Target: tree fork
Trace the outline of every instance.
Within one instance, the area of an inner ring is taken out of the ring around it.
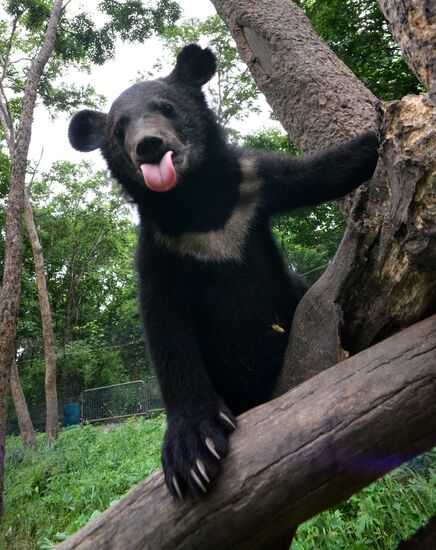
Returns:
[[[162,472],[158,472],[142,482],[98,518],[58,546],[59,550],[86,549],[189,549],[201,547],[270,550],[289,540],[293,527],[348,497],[395,467],[436,444],[436,316],[433,316],[319,374],[286,394],[239,417],[238,428],[231,438],[231,451],[224,464],[224,472],[210,496],[197,502],[190,500],[181,502],[173,500],[165,486]]]
[[[389,193],[379,197],[379,203],[368,201],[384,215],[373,218],[367,212],[364,195],[357,196],[356,203],[340,247],[325,273],[309,291],[298,307],[295,314],[283,370],[275,392],[280,394],[330,365],[373,344],[436,311],[436,228],[434,192],[436,173],[436,112],[429,103],[426,95],[411,96],[389,103],[379,103],[381,154],[389,180]],[[370,185],[377,185],[377,176]]]

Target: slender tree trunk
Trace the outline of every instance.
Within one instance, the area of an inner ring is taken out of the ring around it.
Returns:
[[[293,140],[306,153],[346,139],[355,134],[381,124],[382,158],[371,184],[362,188],[340,204],[349,222],[344,238],[335,258],[319,281],[307,292],[296,313],[282,377],[276,390],[280,393],[351,354],[359,351],[435,311],[436,265],[431,252],[435,246],[436,224],[433,209],[432,176],[435,164],[435,138],[434,114],[425,97],[382,105],[316,35],[304,13],[289,0],[269,0],[249,1],[213,0],[214,5],[233,35],[241,55],[250,68],[257,83]],[[407,177],[395,168],[400,165],[407,169]]]
[[[58,404],[56,378],[56,364],[55,343],[52,319],[47,289],[42,247],[39,240],[28,195],[25,190],[24,197],[24,214],[34,259],[37,285],[41,314],[42,325],[45,355],[45,387],[46,409],[46,430],[47,442],[50,444],[57,440],[59,419],[58,416]]]
[[[12,398],[16,413],[21,437],[25,448],[31,447],[36,449],[37,445],[34,429],[20,381],[19,374],[16,362],[14,357],[12,365],[10,384]]]
[[[17,324],[17,319],[21,290],[21,278],[23,259],[23,241],[22,218],[24,203],[24,187],[27,165],[27,158],[31,135],[32,124],[37,92],[37,87],[45,66],[53,51],[59,22],[61,14],[62,0],[54,0],[43,45],[31,64],[25,84],[24,95],[18,131],[16,140],[10,153],[12,162],[5,230],[6,235],[5,244],[5,256],[2,288],[0,292],[0,518],[3,512],[3,483],[5,434],[7,410],[7,397],[9,392],[11,367],[13,358]]]

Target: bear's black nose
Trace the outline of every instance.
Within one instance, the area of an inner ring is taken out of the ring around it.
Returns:
[[[161,152],[164,141],[161,137],[152,135],[146,135],[140,140],[136,146],[136,154],[142,157],[150,155],[154,155]]]

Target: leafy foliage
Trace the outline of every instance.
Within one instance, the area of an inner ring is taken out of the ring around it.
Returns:
[[[243,139],[243,144],[248,148],[268,150],[275,151],[279,153],[290,154],[297,156],[301,154],[293,143],[286,134],[275,128],[266,128],[260,131],[246,135]]]
[[[45,254],[45,265],[56,340],[57,360],[59,376],[58,385],[65,397],[78,395],[83,389],[144,377],[148,371],[136,299],[136,278],[133,264],[136,241],[136,233],[129,209],[118,193],[113,190],[105,172],[93,172],[88,163],[75,164],[60,161],[32,185],[32,197],[35,221]],[[23,281],[23,294],[19,322],[18,339],[20,352],[18,361],[22,383],[30,406],[44,402],[44,356],[38,300],[34,279],[34,267],[27,241]]]
[[[7,441],[6,470],[6,512],[0,532],[0,546],[6,550],[18,548],[48,548],[76,531],[118,499],[130,488],[160,467],[160,451],[164,430],[164,415],[144,421],[140,419],[127,421],[120,426],[108,431],[89,426],[81,426],[62,431],[58,440],[52,448],[47,448],[39,435],[39,451],[23,451],[18,437],[9,437]],[[372,548],[382,550],[393,549],[400,540],[409,536],[436,511],[436,453],[435,449],[377,481],[336,508],[323,513],[300,526],[292,546],[298,550],[336,550],[340,548]]]
[[[326,2],[322,0],[295,0],[295,3],[304,9],[317,33],[330,47],[337,55],[375,95],[384,100],[400,99],[404,95],[418,92],[420,86],[416,78],[407,65],[388,29],[376,0],[330,0]]]

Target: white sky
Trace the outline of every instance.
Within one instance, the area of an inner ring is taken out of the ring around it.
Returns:
[[[116,97],[134,81],[138,71],[143,72],[151,67],[162,54],[162,49],[157,39],[149,39],[145,44],[135,45],[125,45],[121,43],[117,47],[114,60],[108,62],[102,66],[93,66],[90,75],[77,73],[64,76],[63,81],[72,81],[92,84],[97,92],[105,96],[108,101],[107,108]],[[29,154],[29,159],[36,161],[40,158],[42,149],[44,149],[39,171],[47,170],[55,160],[69,160],[73,162],[79,162],[85,159],[93,162],[98,170],[106,166],[99,152],[83,153],[73,150],[68,141],[67,132],[69,116],[63,115],[53,122],[44,108],[36,108]],[[189,18],[194,17],[203,19],[215,13],[215,9],[209,0],[178,0],[183,10],[183,17]],[[253,114],[248,121],[244,121],[244,132],[259,128],[269,123],[266,115],[260,116]],[[70,5],[76,4],[75,9],[80,8],[80,1],[74,0]],[[165,68],[163,74],[167,74],[170,70]]]

